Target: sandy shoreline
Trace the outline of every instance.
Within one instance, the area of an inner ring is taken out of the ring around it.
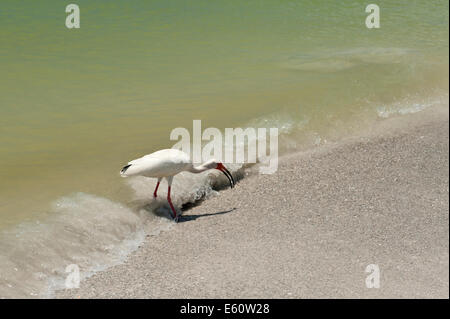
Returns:
[[[156,235],[148,236],[146,242],[122,264],[101,272],[82,282],[79,289],[66,290],[56,293],[58,298],[367,298],[449,298],[448,157],[448,105],[437,112],[425,111],[412,115],[383,121],[371,136],[288,156],[280,161],[279,171],[273,175],[253,175],[240,181],[234,190],[223,190],[219,196],[206,201],[184,213],[184,221]],[[377,264],[381,271],[381,288],[367,289],[365,267],[370,264]]]

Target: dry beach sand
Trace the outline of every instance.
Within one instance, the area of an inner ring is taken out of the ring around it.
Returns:
[[[405,116],[380,121],[378,127],[364,136],[281,158],[278,173],[271,175],[253,174],[239,182],[235,189],[222,190],[219,195],[184,212],[184,219],[178,224],[167,223],[167,230],[149,234],[144,244],[123,263],[82,281],[79,289],[64,290],[57,293],[57,298],[373,298],[449,298],[449,230],[448,217],[449,165],[448,105]],[[378,265],[381,272],[379,289],[366,287],[366,267],[369,263]]]

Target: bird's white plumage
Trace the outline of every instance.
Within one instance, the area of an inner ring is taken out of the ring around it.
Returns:
[[[125,177],[139,175],[158,178],[163,177],[176,175],[182,171],[187,170],[193,166],[188,155],[180,150],[172,149],[164,149],[131,161],[127,164],[130,165],[121,175]]]
[[[168,186],[167,199],[173,214],[174,219],[177,221],[179,216],[174,207],[170,196],[173,177],[177,174],[183,171],[187,171],[196,174],[212,169],[217,169],[223,172],[228,179],[232,188],[235,185],[234,180],[230,172],[225,168],[223,164],[212,159],[199,166],[194,167],[190,159],[189,155],[179,150],[173,149],[164,149],[134,160],[128,162],[128,165],[124,166],[120,172],[123,177],[140,175],[141,176],[157,178],[158,179],[153,196],[156,198],[159,185],[162,178],[166,178]]]

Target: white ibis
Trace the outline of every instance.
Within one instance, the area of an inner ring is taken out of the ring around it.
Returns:
[[[167,199],[173,214],[174,221],[178,221],[178,216],[170,198],[171,190],[171,184],[175,175],[183,171],[194,173],[200,173],[210,169],[216,169],[224,173],[224,174],[229,180],[231,188],[233,188],[235,183],[232,175],[223,164],[213,159],[206,162],[199,166],[194,167],[190,159],[189,155],[179,150],[173,149],[164,149],[131,161],[121,169],[120,173],[122,177],[135,176],[144,176],[158,179],[153,196],[157,198],[157,191],[162,178],[166,179],[168,183],[168,188]]]

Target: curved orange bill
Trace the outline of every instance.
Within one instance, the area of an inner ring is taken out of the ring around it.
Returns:
[[[228,179],[230,183],[230,187],[233,188],[235,184],[235,183],[234,179],[232,175],[223,164],[219,163],[217,167],[217,169],[221,171]]]

